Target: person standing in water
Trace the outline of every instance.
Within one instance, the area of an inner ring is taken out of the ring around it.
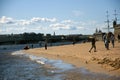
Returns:
[[[45,50],[47,50],[47,43],[45,41]]]
[[[45,50],[47,50],[47,38],[45,41]]]
[[[96,52],[96,43],[95,45],[96,41],[95,37],[93,37],[91,41],[91,44],[92,46],[89,51],[91,54],[91,51],[94,47],[94,52]]]
[[[32,43],[31,48],[33,48],[33,44]]]

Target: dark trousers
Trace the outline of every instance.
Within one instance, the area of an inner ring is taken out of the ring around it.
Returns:
[[[92,44],[92,46],[90,50],[89,51],[90,53],[93,48],[94,48],[94,52],[96,52],[96,45],[94,44]]]

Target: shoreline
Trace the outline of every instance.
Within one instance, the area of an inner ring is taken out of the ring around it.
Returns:
[[[72,45],[68,45],[56,46],[48,47],[48,48],[46,51],[43,46],[43,48],[37,48],[26,50],[22,50],[25,52],[29,54],[33,54],[32,55],[44,57],[50,59],[61,60],[66,63],[72,64],[73,65],[77,68],[83,67],[91,72],[100,73],[106,74],[111,76],[115,76],[119,77],[120,75],[120,61],[119,63],[120,57],[120,53],[119,55],[120,49],[120,43],[116,42],[115,43],[115,48],[112,48],[112,46],[110,43],[110,50],[106,50],[104,46],[104,43],[102,41],[98,41],[97,43],[96,41],[97,52],[93,52],[93,51],[90,53],[88,52],[91,47],[91,43],[84,43]],[[111,65],[114,64],[114,63],[116,62],[116,64],[115,65]]]

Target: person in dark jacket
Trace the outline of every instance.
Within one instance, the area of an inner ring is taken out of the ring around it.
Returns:
[[[115,38],[113,33],[111,36],[111,42],[114,49],[115,43],[114,45],[115,41]]]
[[[91,44],[92,46],[89,51],[90,53],[93,48],[94,48],[94,52],[96,52],[96,43],[95,45],[96,41],[95,37],[93,37],[91,41]]]
[[[45,50],[47,50],[47,41],[48,41],[46,37],[45,44]]]
[[[47,50],[47,43],[45,43],[45,50]]]

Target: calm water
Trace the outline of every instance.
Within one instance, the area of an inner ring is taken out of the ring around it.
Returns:
[[[32,55],[26,54],[21,51],[25,45],[3,45],[5,46],[0,46],[0,80],[120,80],[120,77],[114,77],[102,74],[100,74],[92,73],[87,70],[83,68],[79,68],[79,69],[74,67],[73,65],[65,63],[60,60],[51,60],[41,57],[37,57]],[[34,44],[34,47],[39,47],[39,45],[38,44]],[[69,76],[72,75],[74,76]],[[29,45],[31,45],[30,43]]]
[[[61,76],[65,75],[63,73],[63,72],[69,69],[75,68],[72,65],[63,63],[61,60],[50,60],[40,57],[38,57],[31,55],[26,54],[21,51],[20,50],[24,48],[25,45],[4,45],[0,46],[0,80],[63,80]],[[34,47],[40,47],[39,44],[34,44]],[[30,46],[32,44],[26,44]],[[53,45],[57,45],[59,44],[55,44]]]
[[[55,63],[57,62],[53,60],[52,60],[48,62],[47,63],[47,59],[41,58],[41,60],[36,57],[36,59],[34,56],[30,56],[30,58],[28,58],[29,56],[27,55],[17,54],[22,52],[19,51],[18,52],[14,52],[15,54],[3,53],[0,54],[0,80],[61,80],[61,78],[62,74],[61,74],[64,70],[61,69],[63,68],[58,68],[54,66],[52,66],[52,64],[56,65],[60,65],[61,64],[62,66],[62,62],[60,61],[61,62],[57,61],[58,62],[60,63],[58,64]],[[44,61],[46,61],[45,65],[44,63],[43,60]],[[64,66],[66,65],[64,64],[63,64]],[[70,66],[69,64],[68,68]],[[51,62],[51,66],[50,64]],[[67,68],[67,65],[66,66]]]

